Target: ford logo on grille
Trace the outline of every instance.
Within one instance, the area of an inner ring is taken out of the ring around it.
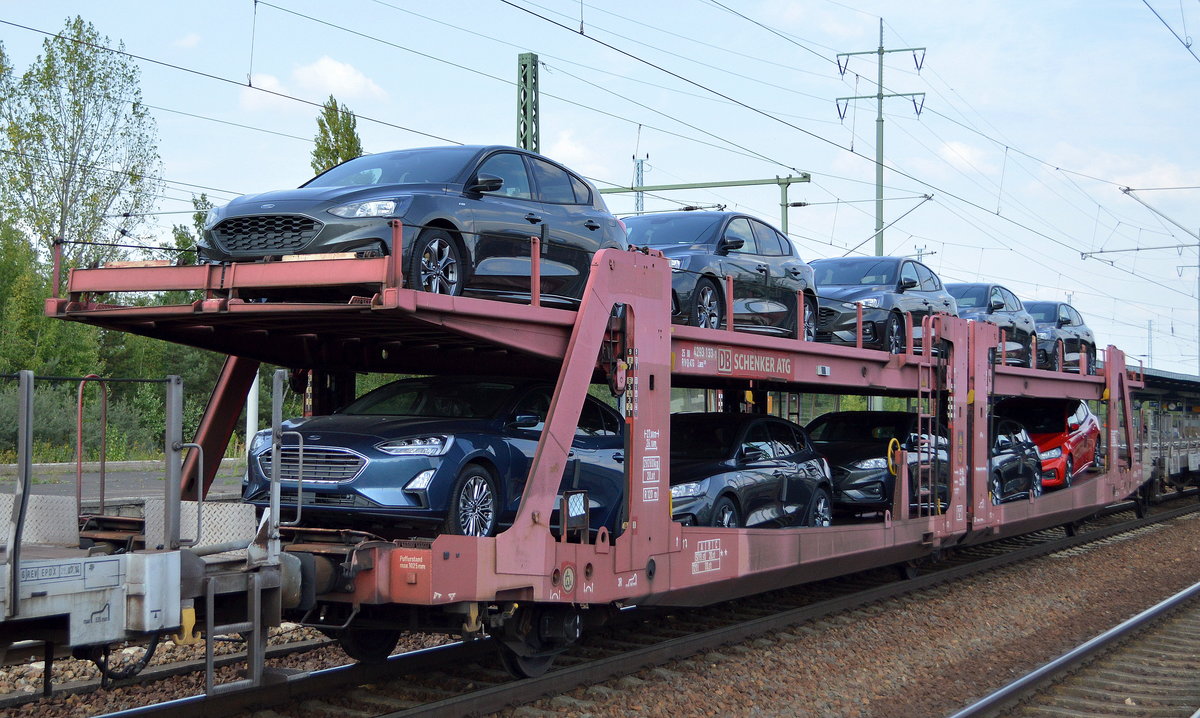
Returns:
[[[275,207],[275,203],[269,203],[267,204],[262,204],[259,208],[265,209],[269,209]]]

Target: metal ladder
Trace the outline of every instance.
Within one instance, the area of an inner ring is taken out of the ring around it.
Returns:
[[[942,423],[939,418],[942,404],[949,350],[949,345],[938,342],[940,322],[935,316],[925,316],[922,321],[922,349],[917,361],[918,379],[917,404],[917,444],[915,448],[917,454],[916,471],[908,478],[912,484],[911,491],[916,500],[909,514],[920,516],[941,515],[944,511],[939,478],[943,472],[944,459],[940,450],[939,439],[943,436]]]
[[[205,604],[207,625],[205,645],[205,686],[208,696],[262,685],[265,674],[265,659],[267,635],[263,619],[263,593],[260,574],[256,572],[229,572],[206,577],[204,581]],[[246,664],[246,678],[219,684],[215,682],[214,642],[217,635],[239,633],[245,638],[247,647]],[[243,589],[247,596],[246,620],[222,624],[215,623],[215,600],[218,593],[225,594],[233,593]]]

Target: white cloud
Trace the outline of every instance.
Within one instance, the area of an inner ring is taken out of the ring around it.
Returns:
[[[251,87],[242,87],[239,94],[239,107],[244,110],[251,111],[264,111],[284,109],[294,107],[293,102],[285,98],[269,93],[274,92],[287,94],[287,90],[279,79],[273,75],[257,73],[251,76]],[[266,90],[270,92],[263,92],[259,90]]]
[[[242,88],[239,103],[241,109],[249,111],[269,111],[294,108],[294,102],[286,98],[259,91],[259,89],[305,99],[315,102],[323,102],[332,94],[340,101],[385,98],[387,93],[378,85],[351,65],[324,56],[314,62],[294,69],[286,82],[275,75],[260,73],[251,76],[252,87],[260,89]]]
[[[947,141],[938,150],[938,154],[942,159],[953,167],[965,172],[977,172],[990,175],[995,174],[998,169],[990,160],[986,151],[974,146],[958,141]]]
[[[333,94],[340,102],[351,99],[383,99],[387,93],[378,85],[352,65],[335,60],[327,56],[323,56],[313,63],[297,68],[292,74],[293,81],[307,92],[325,95]]]
[[[608,176],[609,167],[606,161],[609,157],[597,153],[587,145],[578,141],[571,130],[565,130],[557,133],[551,143],[542,143],[542,154],[582,174],[594,177],[601,176]]]
[[[194,32],[185,35],[175,40],[174,45],[176,47],[187,49],[192,49],[197,47],[201,41],[201,36]]]

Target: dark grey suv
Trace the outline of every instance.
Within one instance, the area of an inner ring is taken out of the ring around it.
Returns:
[[[338,165],[295,189],[243,196],[209,212],[198,251],[200,260],[209,263],[262,260],[291,254],[344,253],[371,256],[388,255],[391,242],[390,218],[404,223],[403,267],[406,286],[443,294],[471,294],[508,298],[528,297],[531,287],[530,236],[546,234],[541,260],[541,288],[546,302],[573,305],[582,295],[593,253],[602,248],[626,248],[624,228],[608,211],[598,191],[580,176],[537,154],[506,146],[449,146],[395,151],[363,156]]]
[[[1026,308],[1036,321],[1037,331],[1037,366],[1051,371],[1072,368],[1077,372],[1083,364],[1083,373],[1094,374],[1096,370],[1096,343],[1094,334],[1074,307],[1066,303],[1049,301],[1026,302]],[[1087,354],[1086,362],[1081,362],[1081,350]]]

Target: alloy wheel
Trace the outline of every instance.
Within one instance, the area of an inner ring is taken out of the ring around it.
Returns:
[[[425,242],[420,257],[420,288],[424,291],[440,294],[453,295],[458,293],[460,278],[460,263],[457,249],[449,238],[438,235]]]
[[[491,488],[486,479],[480,476],[472,476],[464,483],[459,496],[458,507],[458,520],[464,535],[473,536],[486,536],[490,534],[495,518],[493,505],[494,499]]]

